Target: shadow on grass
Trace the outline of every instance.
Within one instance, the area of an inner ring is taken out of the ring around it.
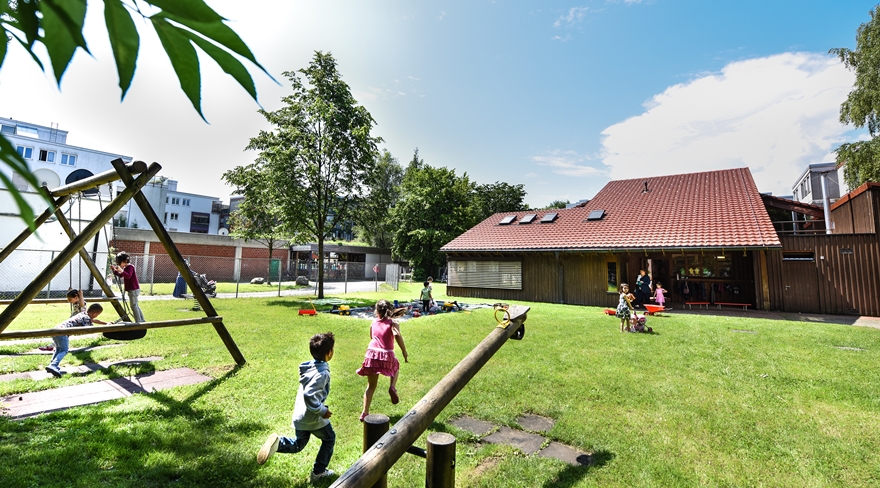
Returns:
[[[206,486],[291,486],[289,478],[272,472],[257,473],[258,466],[253,455],[242,456],[239,447],[244,439],[269,429],[266,424],[253,421],[232,421],[225,412],[228,407],[211,403],[194,404],[239,372],[236,366],[221,377],[199,386],[185,398],[179,400],[164,392],[154,392],[135,400],[118,401],[61,411],[19,421],[0,419],[0,475],[4,486],[106,486],[123,487]],[[297,486],[308,486],[305,479]]]
[[[606,451],[597,451],[589,456],[589,464],[584,466],[579,466],[569,465],[560,471],[554,479],[546,481],[542,486],[546,488],[563,488],[575,486],[584,478],[588,475],[591,470],[603,467],[615,457],[613,453]]]

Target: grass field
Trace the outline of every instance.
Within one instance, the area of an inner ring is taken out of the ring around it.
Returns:
[[[853,326],[689,314],[648,318],[655,334],[621,334],[616,319],[603,315],[600,308],[532,303],[523,340],[507,343],[438,417],[429,431],[447,431],[458,438],[456,478],[461,487],[715,486],[880,486],[880,330]],[[210,325],[151,330],[145,339],[66,358],[63,365],[156,355],[165,358],[139,370],[123,368],[111,374],[126,374],[187,366],[214,377],[215,381],[16,421],[0,418],[0,485],[14,487],[77,486],[160,487],[305,487],[318,442],[296,455],[276,455],[264,466],[256,465],[255,454],[269,432],[292,433],[290,421],[297,384],[297,364],[309,358],[307,340],[314,333],[332,330],[337,338],[329,403],[338,440],[330,468],[341,473],[360,456],[362,427],[358,420],[365,380],[355,374],[368,340],[369,321],[333,315],[299,316],[300,298],[213,300],[248,363],[239,369]],[[386,379],[381,379],[372,412],[388,414],[394,423],[496,326],[490,309],[445,314],[406,321],[402,326],[411,362],[402,365],[399,385],[401,404],[389,404]],[[511,427],[522,413],[540,414],[557,421],[547,437],[594,454],[595,465],[576,468],[551,459],[523,455],[510,447],[486,444],[447,423],[461,414]],[[11,355],[34,347],[0,342],[0,373],[41,369],[49,356]],[[106,372],[67,377],[57,380],[0,382],[0,396],[105,379]],[[8,330],[50,327],[66,318],[66,307],[33,305]],[[406,455],[389,472],[390,487],[424,486],[424,460]],[[141,305],[149,321],[201,316],[179,301],[143,301]],[[413,299],[418,293],[417,285],[401,284],[401,291],[346,295],[368,301],[380,298]],[[111,343],[103,339],[72,338],[72,345]],[[444,286],[435,284],[435,296],[443,298]],[[424,435],[416,444],[425,447]]]

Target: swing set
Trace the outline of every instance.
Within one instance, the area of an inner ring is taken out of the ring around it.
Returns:
[[[211,323],[237,364],[242,366],[246,361],[207,296],[196,282],[187,265],[158,216],[141,190],[162,168],[158,163],[147,164],[139,160],[128,164],[117,158],[111,162],[114,169],[50,190],[45,187],[39,189],[55,203],[36,218],[34,228],[36,229],[54,215],[71,241],[13,300],[0,300],[6,307],[0,314],[0,340],[100,333],[111,339],[130,340],[144,337],[147,329]],[[39,303],[66,303],[67,299],[36,299],[40,292],[78,254],[80,258],[80,268],[84,262],[107,298],[90,299],[93,301],[109,301],[122,321],[130,316],[122,293],[121,303],[84,247],[132,198],[139,207],[172,261],[183,277],[206,316],[201,318],[134,323],[126,322],[107,325],[78,328],[30,330],[3,332],[27,305]],[[126,187],[103,208],[94,219],[77,233],[64,214],[63,206],[70,201],[72,195],[81,194],[120,179]],[[0,264],[34,232],[27,227],[0,252]]]

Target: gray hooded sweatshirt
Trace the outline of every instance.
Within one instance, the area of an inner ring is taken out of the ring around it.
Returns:
[[[323,418],[328,409],[325,402],[330,390],[330,370],[327,362],[313,360],[299,364],[300,378],[300,384],[296,399],[293,415],[293,427],[297,430],[314,431],[322,428],[329,424],[331,420]]]

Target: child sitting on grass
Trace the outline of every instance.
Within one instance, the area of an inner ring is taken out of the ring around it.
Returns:
[[[308,444],[311,434],[322,441],[310,477],[311,483],[336,474],[327,468],[334,450],[336,436],[329,420],[332,414],[325,402],[329,393],[330,371],[328,364],[334,353],[335,338],[332,332],[314,335],[309,342],[310,353],[315,360],[303,362],[299,366],[299,386],[293,414],[293,426],[295,430],[295,438],[284,437],[274,433],[269,436],[257,454],[257,464],[263,464],[275,453],[298,453]]]
[[[74,327],[89,326],[93,324],[99,324],[103,325],[107,323],[96,319],[102,312],[104,307],[96,303],[88,307],[87,311],[75,315],[57,326],[55,328],[69,328]],[[53,341],[55,346],[55,350],[49,366],[46,367],[46,371],[56,377],[61,377],[63,373],[59,368],[59,364],[68,352],[69,346],[69,336],[65,335],[53,336]]]

